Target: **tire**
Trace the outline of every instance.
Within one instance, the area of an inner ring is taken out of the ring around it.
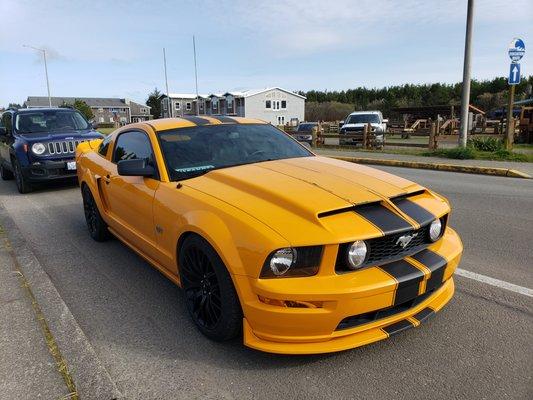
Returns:
[[[102,218],[92,194],[88,186],[85,183],[82,187],[82,193],[84,212],[89,233],[92,239],[98,242],[104,242],[110,238],[110,233],[105,222]]]
[[[7,169],[6,169],[4,165],[0,165],[0,176],[3,181],[12,180],[14,177],[13,172]]]
[[[31,185],[23,175],[21,167],[19,163],[16,159],[12,159],[12,163],[14,170],[14,176],[17,188],[19,192],[19,193],[23,194],[31,192],[33,189]]]
[[[240,335],[242,331],[242,320],[243,316],[241,306],[231,278],[224,264],[214,249],[200,236],[194,235],[186,238],[179,250],[180,277],[188,311],[197,328],[208,338],[218,342],[230,340]]]

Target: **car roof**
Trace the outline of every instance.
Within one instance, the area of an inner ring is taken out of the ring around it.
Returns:
[[[199,126],[229,124],[269,124],[263,120],[248,118],[230,116],[214,115],[206,116],[187,116],[176,118],[168,118],[145,121],[145,123],[152,127],[155,131],[159,131]]]
[[[41,111],[52,111],[63,110],[78,111],[74,109],[69,107],[32,107],[30,108],[20,108],[15,111],[15,112],[20,113],[30,112]]]
[[[382,112],[378,111],[374,110],[375,111],[358,111],[350,113],[349,115],[366,114],[379,114]]]

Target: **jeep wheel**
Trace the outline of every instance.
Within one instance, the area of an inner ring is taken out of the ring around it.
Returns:
[[[84,212],[86,221],[90,236],[96,241],[101,242],[108,240],[110,236],[110,234],[107,228],[107,224],[105,222],[102,218],[96,203],[88,186],[85,183],[82,188],[82,193]]]
[[[14,176],[17,188],[20,193],[23,194],[31,192],[33,189],[32,187],[27,180],[23,175],[19,162],[16,160],[12,160],[12,164],[14,168]]]
[[[231,278],[224,264],[214,249],[201,237],[195,235],[187,238],[179,251],[179,262],[182,287],[184,291],[187,309],[197,328],[207,337],[216,341],[225,341],[236,337],[241,333],[242,325],[242,309]]]
[[[13,177],[13,172],[7,169],[2,165],[0,165],[0,175],[1,179],[5,181],[8,180],[12,180],[14,176]]]

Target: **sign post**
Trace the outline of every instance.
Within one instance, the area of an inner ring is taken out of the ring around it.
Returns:
[[[515,90],[515,86],[520,83],[520,64],[518,63],[525,53],[525,45],[522,39],[518,38],[514,38],[509,45],[508,53],[511,61],[509,72],[508,82],[510,86],[507,116],[507,120],[505,145],[507,150],[511,150],[514,142],[514,122],[513,111]]]

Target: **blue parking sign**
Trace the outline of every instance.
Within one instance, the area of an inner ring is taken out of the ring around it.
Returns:
[[[516,85],[520,83],[520,64],[518,63],[511,63],[510,68],[508,81],[509,85]]]

